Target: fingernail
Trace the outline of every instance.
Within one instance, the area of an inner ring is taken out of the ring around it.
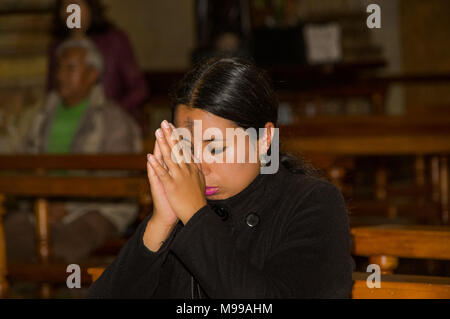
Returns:
[[[163,133],[161,129],[158,128],[156,131],[157,136],[161,138],[163,137]]]
[[[169,123],[170,127],[175,130],[175,126],[171,123]]]
[[[162,124],[163,128],[168,129],[170,127],[168,122],[165,120],[161,122],[163,123]]]

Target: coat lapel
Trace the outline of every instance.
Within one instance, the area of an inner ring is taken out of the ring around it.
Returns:
[[[102,152],[102,139],[104,128],[104,122],[101,120],[100,111],[104,104],[105,100],[101,85],[98,85],[93,88],[89,97],[89,104],[86,110],[80,120],[80,124],[72,140],[71,147],[71,153],[76,153],[80,154],[85,153],[97,153]]]

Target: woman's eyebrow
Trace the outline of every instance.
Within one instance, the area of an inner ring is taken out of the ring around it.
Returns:
[[[218,139],[217,140],[213,138],[209,138],[211,139],[206,139],[202,141],[207,142],[219,142],[221,141],[226,142],[226,140]],[[183,137],[183,141],[184,139],[185,141],[190,143],[191,141],[188,139]]]
[[[220,141],[226,142],[226,140],[219,139],[209,138],[211,139],[206,139],[202,141],[205,142],[222,142]],[[191,141],[188,139],[183,137],[183,141],[184,139],[185,141],[190,143]]]

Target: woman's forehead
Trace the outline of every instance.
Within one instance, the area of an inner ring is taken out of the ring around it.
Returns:
[[[225,132],[226,128],[235,128],[238,126],[233,122],[221,117],[215,115],[211,113],[198,108],[193,108],[183,105],[179,105],[176,109],[174,120],[175,127],[183,127],[193,131],[194,126],[201,126],[202,131],[211,128],[216,128],[220,130]]]

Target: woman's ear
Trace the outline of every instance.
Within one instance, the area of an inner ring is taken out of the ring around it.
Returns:
[[[259,151],[259,156],[266,154],[270,147],[273,139],[274,125],[272,122],[267,122],[264,128],[264,132],[260,140]]]

